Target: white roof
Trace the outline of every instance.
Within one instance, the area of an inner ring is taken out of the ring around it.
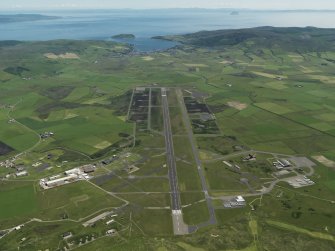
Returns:
[[[57,184],[59,182],[64,182],[74,178],[76,178],[76,176],[72,175],[71,175],[61,178],[53,180],[46,182],[46,185],[50,186],[49,185]]]
[[[241,196],[237,196],[237,201],[240,202],[245,202],[244,198]]]
[[[106,222],[107,226],[108,225],[114,222],[116,220],[113,219]]]
[[[26,171],[20,171],[22,172],[18,172],[17,171],[16,176],[23,176],[28,174],[28,172]]]
[[[75,169],[71,169],[64,172],[67,174],[81,173],[79,172],[81,171],[77,168],[73,168]]]

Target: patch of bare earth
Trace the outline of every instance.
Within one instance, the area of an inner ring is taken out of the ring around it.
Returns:
[[[62,54],[57,55],[53,53],[45,53],[44,56],[49,59],[77,59],[81,58],[76,54],[74,53],[70,53],[66,52],[68,53]]]
[[[312,158],[313,158],[322,164],[326,166],[331,168],[335,168],[335,163],[334,161],[329,159],[322,155],[318,155],[320,156],[312,156]]]
[[[241,111],[247,108],[248,106],[247,104],[239,102],[240,101],[231,101],[227,102],[227,104],[228,106],[236,109]]]

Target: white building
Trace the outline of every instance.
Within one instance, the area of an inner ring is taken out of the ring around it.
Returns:
[[[106,222],[107,225],[111,224],[116,220],[113,219]]]
[[[107,231],[106,234],[109,235],[114,235],[118,232],[114,229],[111,229]]]
[[[66,171],[65,172],[66,175],[75,174],[80,174],[81,172],[79,168],[73,168],[75,169],[71,169]]]
[[[21,177],[29,175],[28,174],[28,172],[26,171],[20,171],[22,172],[18,172],[14,175],[16,175],[16,177]]]
[[[45,182],[45,185],[49,187],[53,187],[62,185],[67,183],[68,182],[75,180],[77,177],[76,175],[72,174],[71,175],[57,179],[52,180]]]
[[[240,203],[245,203],[245,199],[241,196],[237,196],[236,201]]]

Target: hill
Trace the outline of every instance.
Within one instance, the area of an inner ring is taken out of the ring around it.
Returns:
[[[191,45],[201,47],[215,47],[213,48],[241,45],[248,47],[259,48],[275,48],[287,51],[300,51],[304,52],[311,51],[325,51],[334,48],[335,34],[335,29],[322,29],[313,27],[299,28],[294,27],[290,28],[260,27],[255,28],[230,30],[202,31],[196,33],[174,36],[170,36],[154,37],[156,38],[177,41],[187,45]]]
[[[136,38],[135,35],[131,34],[120,34],[112,36],[113,39],[134,39]]]

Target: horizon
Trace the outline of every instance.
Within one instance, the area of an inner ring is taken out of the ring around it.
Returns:
[[[95,8],[91,9],[85,8],[69,8],[47,9],[4,9],[0,10],[0,14],[6,13],[25,14],[40,14],[43,12],[51,13],[54,12],[74,12],[78,11],[79,12],[110,11],[157,11],[180,10],[196,10],[219,11],[237,11],[244,12],[242,11],[269,12],[335,12],[335,8],[333,9],[263,9],[241,8],[205,8],[199,7],[179,8],[174,8]]]
[[[205,2],[201,0],[172,0],[163,3],[152,0],[129,0],[121,2],[112,0],[100,0],[98,3],[93,0],[58,0],[57,2],[50,0],[32,0],[28,3],[24,0],[5,0],[0,2],[0,7],[1,11],[36,11],[67,10],[104,10],[112,9],[119,10],[127,9],[140,10],[171,9],[220,9],[257,10],[269,10],[288,11],[292,10],[299,11],[303,10],[316,11],[331,11],[335,10],[335,2],[331,0],[321,0],[317,2],[313,0],[295,0],[297,1],[284,0],[275,2],[266,0],[237,0],[233,1],[227,0],[209,0]]]

